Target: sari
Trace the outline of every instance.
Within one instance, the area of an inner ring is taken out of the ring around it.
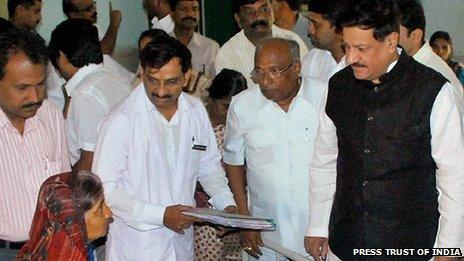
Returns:
[[[77,205],[72,190],[72,184],[74,176],[70,173],[64,173],[48,178],[42,185],[39,194],[36,210],[29,234],[29,239],[19,252],[18,256],[18,260],[62,260],[87,261],[87,238],[84,214]]]

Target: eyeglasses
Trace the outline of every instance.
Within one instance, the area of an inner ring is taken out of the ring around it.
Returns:
[[[93,2],[88,6],[81,9],[76,9],[76,13],[81,13],[93,11],[96,7],[96,3],[95,1],[91,1]]]
[[[263,80],[266,73],[272,80],[275,80],[283,76],[284,73],[294,65],[294,63],[292,63],[286,67],[282,69],[281,69],[274,67],[264,70],[263,69],[255,68],[252,71],[250,75],[253,82],[257,84]]]

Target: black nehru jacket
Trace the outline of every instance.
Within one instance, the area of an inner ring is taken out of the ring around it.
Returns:
[[[381,84],[374,84],[370,81],[358,80],[354,77],[352,69],[348,67],[334,75],[330,80],[326,112],[336,126],[339,152],[337,162],[337,186],[330,219],[329,234],[329,245],[334,254],[343,260],[356,260],[362,258],[353,255],[353,248],[432,248],[437,234],[439,213],[438,208],[438,194],[435,175],[436,165],[431,155],[431,143],[430,117],[435,98],[447,80],[441,74],[417,62],[403,51],[397,63],[390,72],[380,77]],[[431,258],[422,256],[407,260],[426,260]],[[375,260],[381,260],[388,257],[380,257]]]

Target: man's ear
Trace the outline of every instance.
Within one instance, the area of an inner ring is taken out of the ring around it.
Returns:
[[[191,70],[193,69],[189,69],[185,74],[184,72],[184,78],[183,87],[186,87],[189,83],[190,78],[192,73]]]
[[[387,41],[389,47],[389,51],[392,53],[393,52],[397,52],[397,49],[396,49],[399,43],[399,33],[397,32],[392,32],[391,34],[386,37],[385,41]]]
[[[417,43],[421,43],[423,38],[424,33],[422,29],[417,28],[411,32],[410,35],[416,44]]]
[[[240,23],[240,18],[238,13],[235,13],[234,16],[236,22],[240,29],[241,27],[242,29],[241,21]]]
[[[67,66],[67,65],[71,63],[70,62],[67,56],[61,51],[59,51],[58,62],[58,64],[61,64]]]
[[[301,69],[301,63],[302,62],[298,61],[296,62],[295,62],[293,66],[293,70],[299,75],[300,75]]]

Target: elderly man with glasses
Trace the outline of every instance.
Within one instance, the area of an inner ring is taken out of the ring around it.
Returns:
[[[313,79],[299,77],[301,67],[298,42],[280,38],[268,38],[257,45],[251,78],[260,88],[250,88],[234,97],[229,108],[226,127],[224,160],[230,186],[240,214],[273,218],[277,224],[276,232],[259,232],[245,231],[241,232],[241,243],[244,250],[254,257],[261,256],[259,260],[275,260],[275,253],[263,246],[262,240],[272,241],[305,256],[306,254],[302,241],[305,237],[309,219],[309,168],[311,161],[321,102],[324,92],[327,88],[323,82]],[[245,185],[247,184],[248,194]]]

